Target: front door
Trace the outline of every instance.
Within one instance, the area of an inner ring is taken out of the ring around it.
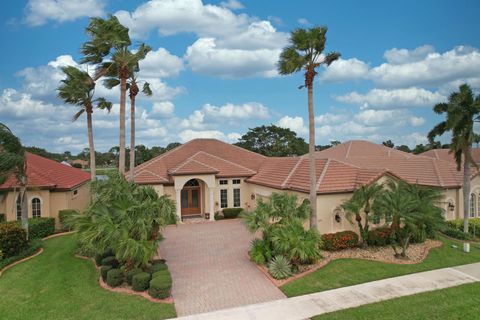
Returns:
[[[197,215],[201,215],[200,192],[200,187],[185,187],[181,192],[181,212],[182,216]]]

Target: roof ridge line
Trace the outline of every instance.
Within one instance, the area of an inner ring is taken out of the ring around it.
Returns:
[[[326,163],[319,178],[317,182],[315,191],[317,192],[319,189],[320,185],[323,180],[324,176],[325,176],[329,165],[332,159],[328,158]]]
[[[147,169],[143,169],[143,170],[137,172],[134,176],[135,177],[141,173],[144,172],[144,171],[149,173],[159,178],[160,179],[161,179],[168,182],[169,180],[163,177],[162,177],[155,173]]]
[[[204,151],[200,151],[196,154],[200,153],[204,153],[213,157],[229,163],[236,166],[247,170],[255,174],[257,172],[250,169],[241,165],[235,163],[225,159],[209,153]],[[240,148],[239,146],[238,148]],[[218,170],[217,168],[216,170]]]
[[[177,167],[174,171],[170,171],[171,174],[174,173],[182,168],[186,165],[191,162],[195,162],[205,167],[207,167],[214,170],[218,172],[221,171],[217,168],[215,168],[204,163],[200,161],[196,160],[192,158],[190,158],[186,160],[181,166]]]
[[[174,170],[167,170],[167,173],[173,172],[172,173],[176,171],[182,167],[188,162],[193,159],[194,156],[201,152],[202,151],[197,151],[197,152],[187,158],[182,162],[174,168],[172,169]]]
[[[191,140],[189,141],[163,153],[154,158],[151,159],[137,166],[136,168],[141,167],[139,168],[147,167],[168,155],[174,152],[174,151],[178,151],[180,149],[193,141],[194,140]]]
[[[349,145],[347,149],[347,151],[345,155],[346,160],[347,159],[349,155],[352,144],[352,139],[350,142],[349,140]]]
[[[281,185],[282,188],[284,188],[287,184],[291,178],[293,174],[299,166],[303,160],[302,156],[301,158],[300,156],[297,162],[291,170],[287,176],[284,181]]]
[[[441,187],[445,186],[444,185],[443,181],[440,174],[439,169],[437,165],[436,159],[432,159],[433,166],[439,182]]]

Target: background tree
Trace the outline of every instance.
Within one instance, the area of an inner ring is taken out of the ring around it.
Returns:
[[[474,122],[479,120],[480,116],[480,95],[474,96],[472,89],[467,84],[463,84],[459,87],[459,91],[451,93],[447,103],[440,103],[434,106],[433,111],[440,115],[445,115],[445,120],[436,125],[428,134],[428,138],[431,143],[436,136],[440,136],[448,132],[451,134],[450,152],[454,155],[457,166],[457,170],[460,171],[462,166],[462,157],[463,159],[463,194],[464,216],[464,232],[468,233],[469,206],[470,192],[470,165],[478,167],[472,157],[471,151],[471,147],[475,140],[474,126]]]
[[[57,88],[59,97],[67,103],[81,107],[73,117],[71,121],[76,121],[85,112],[87,116],[87,125],[90,161],[90,170],[92,182],[96,177],[96,168],[92,118],[93,110],[93,105],[96,104],[98,109],[106,109],[110,111],[112,104],[103,98],[98,98],[94,99],[95,83],[88,73],[71,66],[61,68],[67,78],[61,81],[61,85]]]
[[[395,145],[394,144],[391,140],[387,140],[381,143],[383,144],[383,145],[390,148],[394,148]]]
[[[27,191],[28,178],[27,177],[27,166],[25,149],[23,147],[18,137],[15,136],[7,126],[0,122],[0,184],[3,184],[9,177],[13,176],[20,189],[18,197],[19,197],[21,206],[21,215],[22,227],[26,230],[28,238],[28,214]]]
[[[314,79],[317,74],[316,68],[323,64],[328,66],[340,57],[340,53],[334,52],[328,53],[323,57],[323,52],[325,48],[327,27],[315,27],[307,30],[303,29],[297,29],[291,32],[289,46],[283,49],[278,64],[278,70],[280,74],[285,75],[295,73],[301,70],[305,70],[304,77],[304,85],[299,88],[306,87],[308,91],[309,138],[309,164],[310,186],[310,200],[312,213],[310,219],[310,227],[317,229],[316,181],[315,148],[315,131],[313,97],[313,87]]]
[[[330,140],[330,145],[332,146],[336,146],[341,144],[341,141],[336,140],[332,140],[331,142]]]
[[[265,126],[265,125],[249,129],[247,133],[243,135],[235,145],[266,156],[271,156],[282,157],[287,156],[302,155],[308,152],[308,146],[304,139],[297,136],[295,132],[287,128],[282,128],[272,124],[273,125]]]

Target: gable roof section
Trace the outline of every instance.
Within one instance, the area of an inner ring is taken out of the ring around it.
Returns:
[[[68,190],[80,185],[90,180],[90,173],[84,171],[70,166],[64,165],[55,161],[27,152],[26,154],[28,186],[32,187],[53,189]],[[11,189],[18,186],[17,181],[13,175],[6,180],[4,184],[0,185],[0,189]]]
[[[433,158],[438,160],[442,160],[450,162],[455,162],[455,160],[454,156],[450,151],[449,149],[434,149],[423,152],[419,155]],[[480,148],[472,148],[471,152],[473,160],[477,163],[480,163]]]

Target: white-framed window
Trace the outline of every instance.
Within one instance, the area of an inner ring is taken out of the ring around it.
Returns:
[[[475,217],[476,209],[476,196],[473,192],[470,196],[470,217]]]
[[[241,198],[240,189],[236,188],[238,189],[233,189],[233,206],[236,207],[240,207],[241,203]]]
[[[41,216],[41,202],[39,198],[34,198],[31,200],[32,212],[32,217],[35,218],[40,218]]]
[[[233,179],[232,182],[232,184],[241,184],[241,179]]]
[[[228,206],[228,198],[227,189],[221,189],[220,192],[220,207],[223,208],[227,208]]]
[[[228,180],[220,180],[219,183],[221,185],[227,185],[228,184]]]
[[[21,220],[21,210],[22,212],[21,203],[21,199],[20,194],[17,198],[16,205],[16,217],[17,221]]]

